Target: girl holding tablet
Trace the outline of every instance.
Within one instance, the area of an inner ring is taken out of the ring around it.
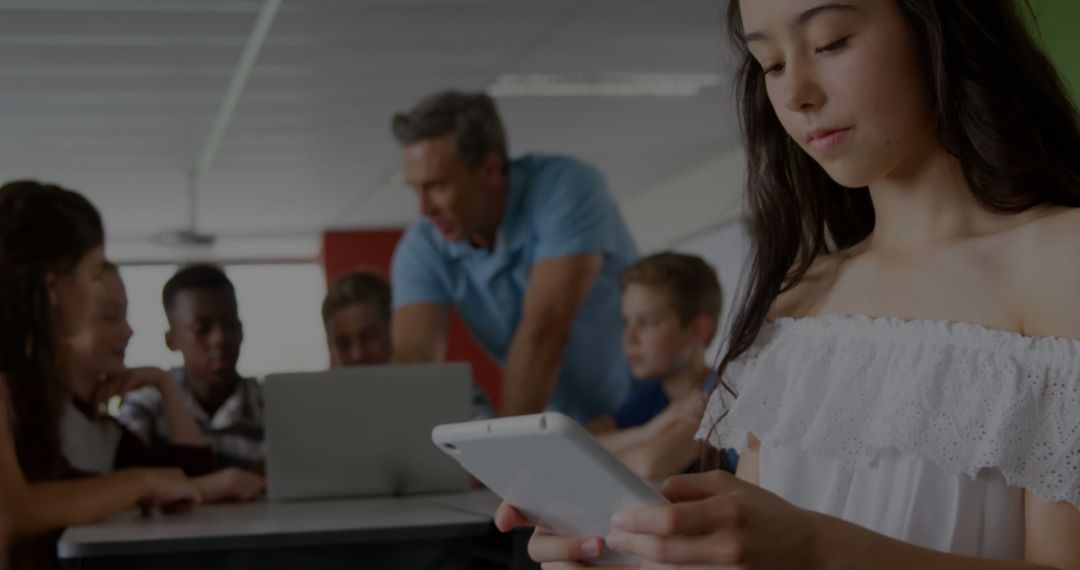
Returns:
[[[674,505],[620,511],[608,537],[533,536],[530,552],[548,568],[574,567],[608,549],[645,558],[649,568],[841,569],[858,568],[987,569],[1080,568],[1080,234],[1080,131],[1076,114],[1053,68],[1026,29],[1022,2],[1010,0],[732,0],[728,14],[731,33],[743,58],[738,91],[749,166],[748,203],[754,247],[750,281],[719,371],[723,385],[714,392],[698,435],[715,448],[743,448],[737,479],[718,472],[676,477],[663,490]],[[527,522],[506,504],[497,515],[501,529]]]

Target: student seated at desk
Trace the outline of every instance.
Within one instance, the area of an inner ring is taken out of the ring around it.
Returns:
[[[234,287],[223,271],[216,266],[202,264],[183,267],[165,284],[163,302],[169,325],[165,338],[169,349],[182,353],[184,366],[170,371],[171,377],[196,421],[210,442],[219,467],[238,467],[261,473],[264,468],[264,415],[261,388],[254,379],[241,377],[236,370],[243,334]],[[143,388],[130,393],[121,408],[118,419],[152,446],[168,445],[169,424],[162,393],[152,388]]]
[[[68,526],[89,523],[138,505],[175,507],[200,502],[200,490],[178,469],[130,469],[98,477],[88,477],[66,464],[61,452],[60,417],[69,390],[65,374],[71,359],[64,346],[85,327],[100,292],[104,258],[102,221],[97,211],[83,196],[60,187],[20,180],[0,187],[0,323],[0,461],[0,566],[11,570],[56,568],[58,564],[55,553],[57,532]]]
[[[705,361],[705,351],[715,334],[722,305],[722,293],[716,273],[705,261],[696,256],[666,252],[646,257],[623,271],[620,278],[624,324],[623,343],[634,376],[639,382],[614,415],[597,418],[587,425],[599,441],[643,479],[657,479],[683,472],[700,458],[700,445],[694,440],[704,409],[706,391],[713,385],[712,372]],[[734,471],[734,456],[726,456],[728,469]]]
[[[326,332],[332,367],[388,364],[392,356],[390,330],[392,292],[389,282],[379,273],[370,269],[359,269],[339,277],[331,284],[322,304],[322,316]],[[474,383],[472,394],[472,409],[470,419],[477,420],[495,417],[495,413],[483,389]]]
[[[322,304],[322,315],[332,367],[380,364],[386,364],[391,358],[390,323],[391,303],[391,289],[387,280],[377,272],[367,269],[359,269],[339,277],[331,284]]]
[[[86,472],[107,473],[128,467],[178,467],[194,479],[206,502],[254,500],[262,493],[265,483],[260,475],[234,467],[218,470],[210,444],[186,407],[182,394],[166,372],[158,368],[146,367],[130,369],[124,365],[125,352],[133,332],[127,320],[128,301],[124,286],[116,266],[106,261],[102,281],[102,293],[93,315],[82,331],[66,343],[66,348],[72,356],[70,370],[73,396],[63,416],[62,443],[65,457],[72,466]],[[147,386],[159,392],[168,429],[169,441],[168,446],[150,446],[101,409],[111,397]]]

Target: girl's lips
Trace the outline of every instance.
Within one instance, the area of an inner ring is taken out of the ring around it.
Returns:
[[[825,155],[830,153],[842,144],[847,138],[851,130],[849,127],[844,129],[822,129],[811,132],[808,137],[809,146],[814,153],[820,155]]]

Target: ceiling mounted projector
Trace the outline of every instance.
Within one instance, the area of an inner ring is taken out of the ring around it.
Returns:
[[[216,236],[210,234],[202,233],[188,229],[180,230],[162,232],[154,236],[154,242],[164,245],[179,247],[212,247],[216,241]]]

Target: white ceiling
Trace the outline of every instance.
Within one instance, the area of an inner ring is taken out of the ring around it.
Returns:
[[[483,89],[506,73],[727,73],[731,61],[721,26],[722,0],[285,0],[199,199],[198,228],[247,245],[212,252],[218,257],[312,256],[325,228],[402,226],[416,219],[412,194],[400,185],[398,150],[388,131],[390,114],[441,88]],[[170,251],[151,245],[151,235],[186,225],[188,178],[262,2],[237,0],[0,0],[0,178],[33,177],[56,181],[84,191],[104,211],[115,257],[145,260],[170,257]],[[735,148],[736,133],[726,80],[694,97],[650,98],[501,98],[513,152],[540,151],[574,154],[600,165],[620,200],[627,201]]]

